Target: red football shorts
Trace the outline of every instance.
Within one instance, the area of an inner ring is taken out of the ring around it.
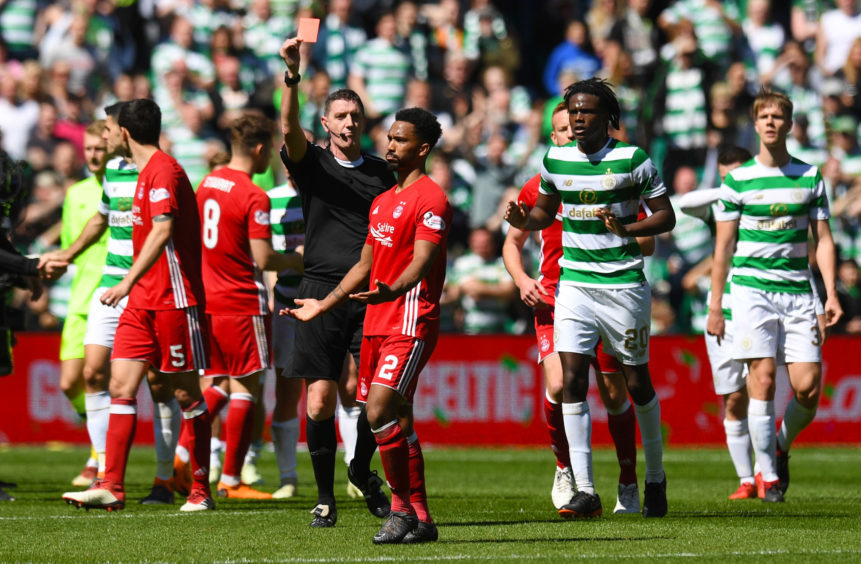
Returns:
[[[149,310],[127,307],[120,317],[112,353],[112,360],[132,360],[149,362],[154,368],[166,373],[175,373],[208,368],[209,355],[207,338],[206,319],[201,319],[197,305],[186,308],[166,310]]]
[[[534,313],[534,321],[538,350],[538,362],[540,363],[555,352],[554,329],[554,310],[550,308],[535,308]],[[602,341],[599,340],[592,363],[596,371],[602,373],[613,373],[621,370],[621,366],[616,357],[605,352]]]
[[[205,377],[228,376],[241,378],[266,369],[270,366],[271,320],[269,316],[253,315],[215,315],[207,314],[210,338],[210,368],[204,371]]]
[[[427,363],[436,345],[436,336],[426,341],[409,336],[399,335],[390,336],[363,336],[360,359],[359,379],[357,393],[357,401],[366,402],[372,384],[381,385],[397,391],[408,403],[412,404],[419,374]]]

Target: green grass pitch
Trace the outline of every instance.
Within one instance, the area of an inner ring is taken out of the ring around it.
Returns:
[[[381,522],[365,510],[364,502],[345,498],[345,468],[339,461],[336,482],[340,518],[335,529],[317,530],[308,527],[315,489],[307,453],[300,453],[299,496],[290,500],[261,501],[217,500],[217,511],[182,515],[176,506],[143,506],[136,504],[148,491],[154,469],[154,450],[133,448],[128,475],[126,509],[117,513],[76,510],[59,499],[87,455],[82,448],[7,448],[0,451],[0,479],[18,482],[15,502],[0,502],[0,562],[347,562],[480,561],[665,560],[834,562],[861,561],[861,448],[798,448],[792,451],[790,486],[785,504],[765,504],[757,500],[727,501],[737,485],[728,455],[723,449],[672,449],[665,452],[670,514],[665,518],[645,520],[641,515],[612,515],[618,470],[612,450],[594,452],[596,485],[604,504],[605,516],[587,521],[563,521],[557,516],[549,497],[554,465],[549,450],[428,449],[425,454],[431,509],[440,529],[440,542],[425,545],[376,547],[371,541]],[[261,464],[268,491],[276,489],[277,473],[273,454],[263,453]],[[641,452],[639,470],[641,491],[644,472]]]

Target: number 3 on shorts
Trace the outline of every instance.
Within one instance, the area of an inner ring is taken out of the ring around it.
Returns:
[[[184,353],[182,343],[177,345],[171,345],[170,347],[171,365],[178,368],[183,368],[186,364],[186,358]]]
[[[393,379],[394,375],[392,371],[397,367],[398,361],[398,357],[395,355],[387,355],[384,360],[384,362],[381,367],[378,374],[380,378],[391,381]]]

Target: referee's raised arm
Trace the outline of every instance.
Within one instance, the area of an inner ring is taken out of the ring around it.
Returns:
[[[302,160],[307,150],[307,141],[302,130],[299,119],[298,85],[301,77],[299,73],[300,61],[300,47],[303,41],[298,38],[287,38],[280,48],[280,55],[286,64],[287,69],[284,76],[284,89],[281,99],[281,125],[287,156],[293,162],[298,162]]]

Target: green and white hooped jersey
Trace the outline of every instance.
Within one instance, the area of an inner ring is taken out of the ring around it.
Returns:
[[[562,237],[563,255],[560,259],[560,283],[599,288],[631,288],[646,284],[640,248],[634,237],[622,238],[608,231],[602,220],[595,215],[596,209],[609,207],[624,225],[637,221],[640,199],[646,200],[665,194],[666,189],[652,161],[642,149],[611,138],[603,148],[594,154],[586,155],[573,142],[561,147],[549,148],[542,165],[540,191],[545,194],[560,194],[562,202],[563,233]]]
[[[289,184],[284,184],[267,191],[271,203],[270,220],[272,235],[272,244],[274,249],[279,252],[291,251],[304,244],[305,236],[305,224],[301,202],[298,192]],[[276,299],[282,303],[287,303],[298,295],[297,290],[302,277],[300,272],[289,269],[278,273],[278,277],[274,292]]]
[[[100,287],[112,287],[119,283],[128,272],[133,261],[132,226],[132,205],[138,178],[137,166],[121,157],[115,157],[107,163],[103,185],[103,193],[98,212],[108,218],[109,233],[106,263],[100,283]]]
[[[811,287],[808,254],[808,230],[811,220],[828,220],[830,216],[824,182],[816,167],[794,158],[784,167],[765,167],[754,158],[728,174],[721,188],[721,197],[716,206],[715,221],[739,221],[737,245],[732,261],[732,285],[750,287],[770,292],[795,293],[811,293]]]

